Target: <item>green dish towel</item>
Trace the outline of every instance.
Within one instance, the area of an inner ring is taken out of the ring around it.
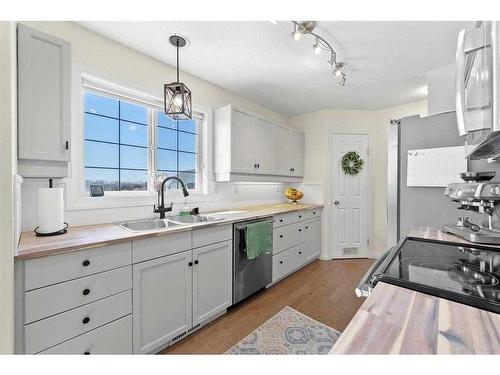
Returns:
[[[247,259],[252,260],[256,258],[261,254],[272,253],[272,222],[266,221],[262,222],[250,223],[246,226],[245,234],[246,246],[246,251]]]

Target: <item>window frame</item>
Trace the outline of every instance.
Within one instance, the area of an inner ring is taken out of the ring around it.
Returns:
[[[126,191],[106,191],[104,197],[98,198],[90,197],[89,192],[85,190],[85,175],[84,142],[85,137],[84,106],[85,92],[92,92],[96,94],[109,96],[113,98],[148,107],[148,172],[157,170],[156,160],[157,144],[157,123],[155,110],[163,111],[163,101],[157,97],[146,93],[140,89],[135,89],[134,85],[129,83],[118,85],[87,74],[83,70],[75,69],[73,80],[74,93],[72,101],[72,123],[76,124],[72,129],[72,159],[69,177],[63,181],[67,187],[66,206],[68,211],[85,209],[144,206],[149,206],[156,203],[157,194],[149,177],[146,190]],[[212,116],[210,109],[197,107],[193,109],[193,116],[200,120],[195,122],[197,127],[195,168],[196,172],[196,189],[188,189],[192,197],[199,197],[202,201],[201,195],[206,195],[211,188],[207,176],[210,172],[208,166],[208,159],[212,160],[207,153],[209,147],[207,141],[211,127]],[[182,197],[181,191],[177,189],[169,191],[169,195],[175,200]]]

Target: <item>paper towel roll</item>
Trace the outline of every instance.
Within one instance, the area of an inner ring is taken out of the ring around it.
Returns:
[[[39,188],[38,193],[38,225],[39,227],[37,231],[41,233],[52,233],[64,229],[64,213],[63,190],[62,188]]]

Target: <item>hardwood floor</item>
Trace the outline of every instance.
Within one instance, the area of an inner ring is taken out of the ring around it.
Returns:
[[[343,331],[365,299],[355,297],[354,289],[361,278],[373,262],[373,259],[350,259],[327,261],[317,260],[268,289],[258,293],[239,304],[229,309],[227,313],[205,327],[176,344],[164,350],[159,354],[222,354],[284,307],[289,306],[325,324],[338,330]]]

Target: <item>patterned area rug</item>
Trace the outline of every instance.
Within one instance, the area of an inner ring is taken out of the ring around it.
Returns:
[[[328,353],[340,335],[338,331],[314,320],[288,306],[287,306],[278,313],[226,352],[225,354],[245,354],[249,355],[258,354],[328,354]]]

